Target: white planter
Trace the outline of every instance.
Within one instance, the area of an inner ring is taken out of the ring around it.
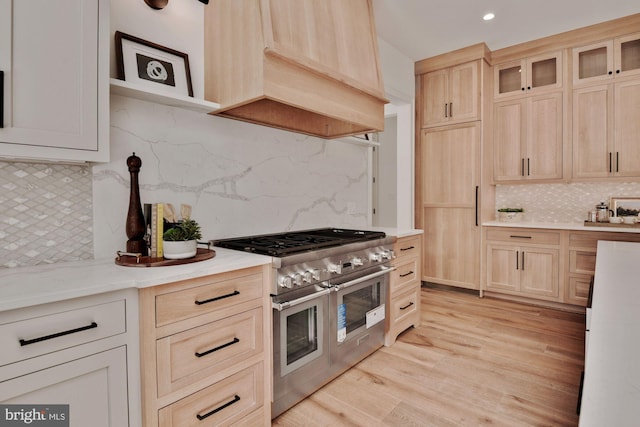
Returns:
[[[197,240],[190,240],[188,241],[163,241],[163,248],[164,258],[169,259],[183,259],[190,258],[195,256],[197,252]]]

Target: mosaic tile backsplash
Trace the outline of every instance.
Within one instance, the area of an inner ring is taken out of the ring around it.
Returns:
[[[525,212],[525,221],[553,223],[581,223],[587,219],[587,212],[594,210],[595,205],[603,201],[609,205],[609,197],[640,197],[640,183],[573,183],[569,184],[544,184],[522,185],[497,185],[496,190],[496,209],[509,207],[514,208],[523,208]]]
[[[92,172],[89,166],[0,162],[0,255],[0,267],[16,267],[93,258]]]

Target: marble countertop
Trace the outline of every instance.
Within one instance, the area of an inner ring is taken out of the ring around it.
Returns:
[[[42,265],[31,267],[0,269],[0,312],[36,305],[130,288],[141,288],[251,267],[272,263],[272,257],[215,247],[216,256],[208,260],[188,264],[160,267],[132,267],[116,265],[113,258]],[[397,237],[403,237],[422,233],[422,230],[383,228],[375,229]]]
[[[0,311],[15,309],[41,304],[129,288],[142,288],[162,284],[271,263],[271,257],[230,250],[216,247],[216,256],[211,259],[193,263],[160,267],[130,267],[116,265],[113,258],[96,260],[60,263],[20,268],[0,269]]]
[[[580,420],[580,427],[601,426],[637,426],[640,419],[640,283],[640,243],[601,241],[598,244],[588,347],[585,363],[585,375]]]
[[[482,223],[483,226],[504,227],[529,228],[554,229],[563,230],[593,231],[606,232],[633,233],[640,233],[640,227],[614,227],[605,225],[599,226],[586,226],[582,223],[569,222],[565,223],[557,222],[550,223],[546,222],[530,222],[524,221],[520,222],[498,221],[488,221]]]

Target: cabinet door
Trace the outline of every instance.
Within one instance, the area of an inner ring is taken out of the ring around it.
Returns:
[[[478,61],[467,63],[452,67],[450,71],[450,96],[448,114],[450,123],[456,123],[479,119],[480,89],[479,82]]]
[[[640,33],[637,33],[618,38],[614,40],[614,51],[615,73],[616,77],[640,75]]]
[[[608,80],[612,78],[614,65],[613,54],[613,41],[609,40],[585,46],[574,48],[572,52],[573,58],[572,66],[573,70],[573,81],[574,85],[582,84],[600,80]]]
[[[520,251],[518,246],[494,244],[487,244],[486,254],[487,270],[487,277],[486,286],[488,291],[500,291],[519,292],[520,255]]]
[[[527,179],[553,179],[562,178],[563,133],[562,128],[563,121],[562,106],[562,92],[556,92],[551,94],[531,97],[527,99],[527,135],[525,148],[526,158],[524,168],[524,174]]]
[[[421,78],[422,94],[423,106],[422,111],[423,117],[422,121],[424,128],[447,123],[448,119],[449,87],[449,71],[445,69],[424,74]]]
[[[612,145],[613,139],[612,129],[613,117],[613,91],[611,85],[606,84],[574,90],[573,98],[573,178],[603,178],[609,175],[611,166],[610,159],[610,153],[614,150]]]
[[[124,346],[42,370],[3,382],[0,388],[0,403],[5,404],[69,404],[70,426],[120,427],[129,425],[127,397],[126,353]]]
[[[494,66],[494,99],[498,99],[504,97],[519,95],[525,92],[526,78],[526,64],[524,60],[518,60]]]
[[[542,90],[554,89],[558,89],[562,87],[562,52],[555,52],[553,53],[532,57],[527,59],[526,81],[526,89],[527,93],[536,93]]]
[[[554,249],[523,247],[520,252],[521,259],[520,266],[520,293],[540,297],[557,298],[559,293],[559,251]]]
[[[525,104],[523,99],[499,102],[494,105],[494,180],[498,181],[519,180],[523,178],[524,172],[524,155],[523,151],[526,129]]]
[[[424,207],[422,220],[424,233],[423,262],[423,275],[422,280],[437,283],[471,289],[479,289],[479,256],[480,252],[479,239],[479,228],[476,224],[475,210],[464,208],[432,208]]]
[[[479,180],[478,173],[478,165],[480,141],[480,127],[478,123],[469,123],[469,124],[425,130],[422,135],[422,172],[423,204],[429,206],[445,206],[475,208],[475,188]]]
[[[1,0],[0,5],[1,24],[0,29],[0,70],[4,72],[4,127],[0,129],[0,156],[54,159],[59,160],[108,160],[108,137],[108,61],[108,3],[95,0],[23,1]]]
[[[614,174],[618,176],[627,176],[640,177],[640,102],[640,80],[632,80],[634,81],[621,82],[615,83],[615,155],[615,167]]]

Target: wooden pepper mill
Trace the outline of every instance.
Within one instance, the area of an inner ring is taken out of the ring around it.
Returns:
[[[131,253],[140,253],[144,256],[148,256],[148,249],[145,239],[146,227],[145,220],[141,203],[139,191],[138,176],[142,162],[140,158],[136,156],[134,152],[131,156],[127,158],[127,164],[130,175],[130,197],[129,206],[126,223],[126,233],[129,240],[127,241],[126,250]]]

